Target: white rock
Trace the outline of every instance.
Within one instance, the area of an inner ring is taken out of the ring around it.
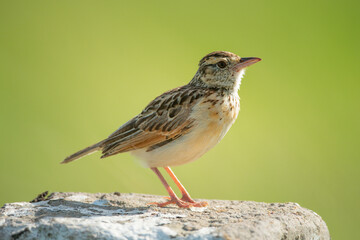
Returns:
[[[0,239],[80,239],[135,239],[207,239],[296,239],[327,240],[331,238],[325,222],[317,214],[310,210],[301,207],[295,203],[265,203],[238,201],[230,201],[208,200],[210,207],[195,209],[181,209],[176,206],[161,208],[151,205],[147,205],[147,202],[162,201],[162,197],[142,194],[113,194],[63,193],[53,193],[45,200],[41,198],[34,203],[22,202],[6,204],[0,209]]]

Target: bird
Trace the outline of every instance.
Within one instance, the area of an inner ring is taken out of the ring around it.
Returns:
[[[193,200],[185,188],[180,182],[170,167],[186,164],[199,158],[217,144],[226,134],[237,118],[240,108],[240,99],[238,93],[246,68],[262,60],[256,57],[249,57],[243,58],[233,53],[225,51],[216,51],[208,54],[201,59],[198,65],[198,69],[194,76],[188,84],[173,89],[162,94],[149,103],[139,114],[121,126],[105,139],[67,157],[60,163],[68,163],[90,154],[99,151],[103,152],[101,158],[109,157],[120,153],[129,152],[139,159],[143,166],[152,170],[159,178],[169,195],[166,202],[158,202],[148,203],[163,207],[174,203],[180,208],[203,207],[208,206],[207,202]],[[159,168],[164,168],[181,192],[181,199],[176,195],[159,170]]]

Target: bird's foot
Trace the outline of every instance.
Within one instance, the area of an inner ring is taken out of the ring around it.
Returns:
[[[161,203],[155,202],[147,203],[151,205],[156,205],[159,207],[164,207],[171,204],[175,204],[181,208],[201,207],[204,207],[208,205],[208,203],[206,202],[196,202],[192,200],[192,202],[188,202],[183,200],[176,197],[170,198],[171,197],[167,197],[165,198],[169,200],[166,202]]]
[[[182,208],[201,207],[205,207],[209,204],[208,203],[204,201],[200,202],[197,202],[187,196],[184,196],[180,199],[176,197],[170,198],[172,197],[163,197],[169,201],[162,203],[153,202],[148,204],[156,205],[160,207],[164,207],[170,204],[175,204]]]
[[[208,202],[205,201],[199,202],[194,201],[190,196],[186,194],[187,195],[183,195],[181,199],[183,201],[189,203],[191,203],[199,205],[199,207],[204,207],[208,206]]]
[[[197,207],[205,207],[209,205],[208,202],[205,201],[199,202],[194,201],[188,194],[184,194],[180,200],[188,203],[195,203],[195,204],[199,206]],[[163,197],[166,199],[171,200],[171,198],[169,197]]]

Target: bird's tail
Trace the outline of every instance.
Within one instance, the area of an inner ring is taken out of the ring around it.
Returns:
[[[67,163],[78,159],[85,156],[93,153],[101,149],[101,144],[102,146],[103,141],[101,141],[84,149],[77,152],[69,156],[62,161],[61,164]]]

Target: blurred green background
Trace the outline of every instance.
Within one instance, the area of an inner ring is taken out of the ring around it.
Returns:
[[[194,198],[249,200],[271,202],[296,202],[320,214],[328,225],[333,239],[360,239],[358,228],[360,213],[359,137],[360,133],[359,94],[360,81],[359,52],[359,1],[311,1],[260,0],[250,1],[0,1],[0,94],[1,116],[0,203],[30,200],[42,191],[131,192],[167,195],[156,175],[134,163],[131,154],[123,154],[100,161],[98,153],[67,165],[58,164],[68,155],[106,137],[129,119],[139,113],[145,105],[162,92],[187,83],[197,70],[197,63],[205,54],[217,50],[231,51],[245,57],[261,57],[263,61],[249,68],[240,89],[241,109],[238,120],[220,144],[196,162],[173,169]]]

